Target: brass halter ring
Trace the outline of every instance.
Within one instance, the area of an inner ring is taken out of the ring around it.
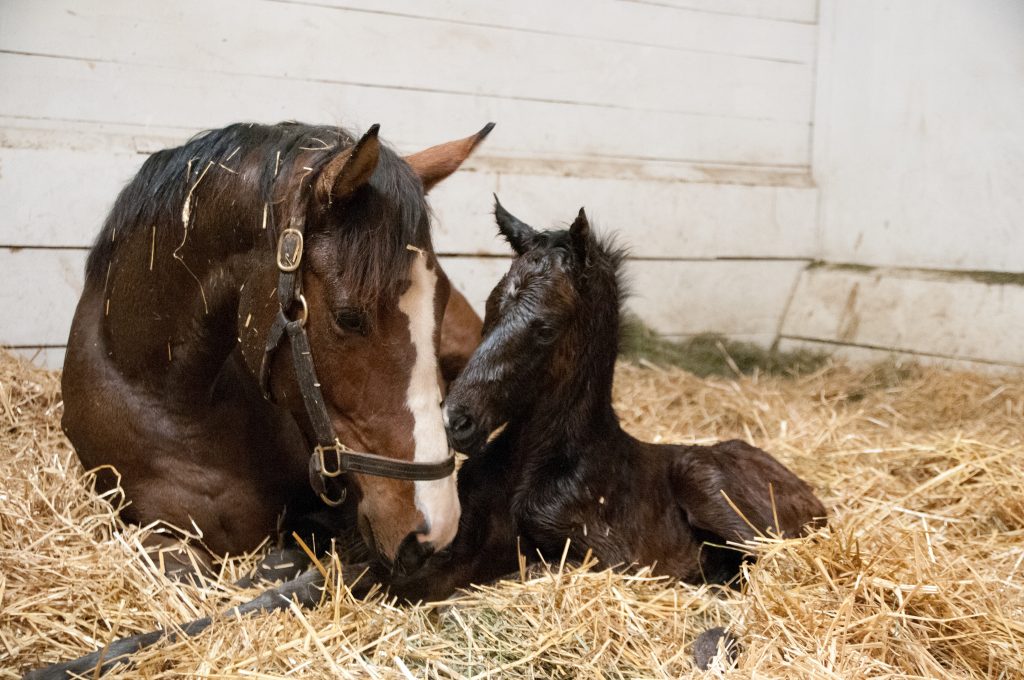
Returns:
[[[301,311],[300,315],[298,319],[300,326],[304,327],[308,319],[309,311],[307,302],[303,294],[300,293],[297,298],[301,306]]]
[[[352,453],[354,451],[335,438],[334,443],[328,446],[317,445],[314,449],[314,454],[319,457],[319,465],[321,477],[329,478],[336,478],[340,476],[345,472],[341,462],[341,452]],[[326,465],[324,456],[324,452],[329,450],[335,453],[336,466],[333,470],[329,470]]]

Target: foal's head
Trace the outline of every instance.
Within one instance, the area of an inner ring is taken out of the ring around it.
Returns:
[[[441,323],[451,287],[432,249],[425,192],[456,169],[488,131],[489,127],[477,135],[402,158],[378,141],[375,127],[355,144],[343,144],[332,154],[308,165],[308,200],[300,206],[307,232],[302,269],[302,288],[308,308],[306,328],[317,373],[333,428],[340,442],[353,449],[407,461],[435,463],[450,456],[439,406],[442,398],[437,357]],[[413,568],[426,554],[449,545],[457,529],[460,507],[453,475],[437,481],[406,481],[354,473],[351,477],[358,501],[359,527],[368,544],[382,559]],[[288,352],[277,352],[270,372],[275,399],[295,412],[302,423],[304,411]]]
[[[487,299],[482,342],[445,400],[445,415],[450,441],[459,450],[471,454],[481,450],[492,431],[537,410],[554,408],[563,413],[565,404],[587,400],[610,401],[611,380],[618,347],[618,321],[620,298],[618,271],[624,253],[595,239],[583,208],[566,230],[538,231],[509,214],[496,199],[495,216],[500,231],[516,253],[511,267]]]

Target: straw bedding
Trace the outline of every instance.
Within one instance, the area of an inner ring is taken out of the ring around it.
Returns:
[[[617,406],[628,430],[654,441],[706,441],[739,436],[771,451],[813,485],[832,512],[829,527],[802,541],[763,540],[742,594],[681,585],[639,574],[586,571],[555,563],[518,581],[478,588],[456,601],[410,608],[396,607],[379,596],[360,603],[335,586],[320,608],[221,621],[196,639],[165,643],[142,653],[120,677],[482,677],[675,677],[700,674],[689,661],[693,638],[710,625],[731,625],[745,648],[735,668],[718,663],[710,673],[727,677],[891,677],[1024,678],[1024,382],[1021,375],[984,376],[931,368],[856,369],[830,364],[804,377],[697,378],[679,370],[623,364],[618,369]],[[97,497],[60,431],[59,378],[2,353],[0,357],[0,535],[0,677],[15,677],[32,666],[86,653],[114,638],[214,613],[257,594],[228,585],[254,565],[253,556],[228,561],[219,580],[201,587],[170,582],[154,572],[140,544],[144,529],[122,526],[111,510],[121,499]]]

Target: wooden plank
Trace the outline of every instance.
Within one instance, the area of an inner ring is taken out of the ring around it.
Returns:
[[[9,320],[0,327],[0,345],[30,346],[49,345],[62,345],[66,343],[71,322],[84,280],[84,267],[87,251],[79,249],[5,249],[0,249],[0,317]]]
[[[461,170],[515,174],[649,180],[810,188],[814,186],[807,165],[736,164],[717,162],[695,162],[632,158],[561,155],[553,156],[544,151],[535,152],[507,150],[494,153],[491,139],[500,139],[503,133],[497,132],[461,166]],[[57,148],[80,151],[99,151],[117,153],[148,153],[182,144],[198,131],[194,128],[128,124],[48,118],[13,117],[0,115],[0,148],[34,149]],[[417,145],[399,149],[399,153],[418,151],[421,147]]]
[[[736,335],[766,335],[776,333],[794,284],[806,263],[781,261],[700,261],[694,262],[629,260],[626,271],[632,295],[627,299],[627,306],[635,311],[643,320],[661,333],[672,335],[689,335],[708,332]]]
[[[430,201],[436,215],[433,242],[440,253],[507,254],[507,246],[497,238],[492,216],[493,194],[499,191],[508,208],[538,228],[548,228],[571,219],[583,205],[602,232],[617,232],[634,255],[653,258],[774,257],[812,257],[815,232],[815,188],[768,187],[623,179],[602,179],[479,171],[458,173],[431,192]],[[120,150],[110,152],[56,148],[0,148],[0,205],[9,206],[0,219],[0,246],[90,246],[118,192],[137,170],[145,156]]]
[[[626,303],[644,322],[665,335],[686,336],[709,332],[742,337],[763,342],[774,337],[789,294],[804,263],[767,261],[712,261],[702,262],[629,260],[626,269],[631,294]],[[487,297],[511,264],[507,258],[447,257],[440,261],[454,285],[464,291],[472,305],[481,313]]]
[[[974,361],[1024,365],[1024,347],[1019,340],[1024,334],[1024,285],[985,283],[969,276],[916,270],[870,269],[863,270],[840,267],[820,267],[807,270],[801,278],[782,328],[782,335],[787,337],[858,345],[871,348],[926,354]]]
[[[817,15],[817,0],[622,0],[626,2],[637,2],[672,7],[680,9],[712,12],[777,19],[783,21],[815,23]]]
[[[543,158],[578,156],[804,166],[809,158],[808,124],[636,110],[433,92],[216,73],[194,78],[177,69],[0,54],[0,77],[5,83],[5,97],[0,100],[0,115],[19,118],[43,118],[200,129],[223,126],[241,117],[267,122],[290,119],[334,122],[362,130],[374,121],[382,124],[382,135],[402,148],[421,148],[444,140],[466,136],[490,120],[499,121],[500,129],[486,142],[489,152]],[[372,116],[359,123],[353,116]]]
[[[126,182],[134,176],[145,157],[139,154],[119,152],[77,151],[57,148],[25,149],[0,148],[0,202],[5,208],[0,216],[0,246],[70,246],[81,247],[91,245],[117,195]]]
[[[687,184],[671,182],[485,173],[460,173],[434,190],[430,200],[438,219],[434,230],[435,246],[440,252],[507,254],[507,246],[497,238],[492,216],[493,202],[492,193],[496,193],[508,209],[535,228],[546,229],[570,222],[583,205],[600,233],[616,233],[634,256],[649,258],[812,258],[816,233],[815,213],[816,189],[810,188],[760,187],[739,185]]]
[[[62,368],[66,352],[66,346],[56,346],[52,347],[23,347],[7,348],[12,352],[17,355],[22,357],[38,366],[53,370],[57,370]]]
[[[764,338],[774,334],[788,294],[802,263],[763,261],[677,262],[630,261],[627,266],[633,294],[628,303],[644,321],[661,332],[672,335],[689,335],[706,332]],[[0,332],[0,345],[34,346],[62,346],[65,342],[82,284],[86,251],[69,249],[2,249],[0,253],[0,268],[4,279],[0,284],[0,312],[7,318],[19,318],[21,323],[6,325]],[[481,313],[488,293],[507,270],[510,262],[507,258],[443,257],[442,264],[451,280]]]
[[[739,14],[728,14],[660,5],[610,0],[521,0],[514,3],[492,2],[453,2],[444,0],[282,0],[297,5],[322,5],[343,9],[396,14],[453,23],[465,23],[519,31],[543,33],[557,37],[572,36],[682,50],[692,50],[812,64],[815,54],[816,29],[814,25]]]
[[[482,317],[486,300],[493,288],[510,267],[511,258],[503,257],[491,257],[443,256],[439,258],[443,268],[453,285],[464,294],[471,305]]]
[[[780,351],[785,352],[803,350],[818,352],[829,356],[836,360],[855,365],[868,365],[892,362],[899,364],[917,364],[929,366],[938,366],[965,371],[998,374],[1018,374],[1024,380],[1024,365],[1017,365],[974,361],[916,353],[871,348],[849,344],[824,342],[790,338],[783,336],[778,345]]]
[[[206,73],[288,78],[294,81],[333,82],[566,103],[570,102],[630,109],[805,122],[809,121],[813,91],[813,66],[693,51],[686,52],[628,43],[599,43],[593,39],[510,31],[493,27],[435,22],[400,15],[346,11],[314,5],[298,6],[273,2],[181,0],[174,3],[141,4],[132,0],[40,0],[6,5],[0,27],[0,46],[20,53],[172,68],[182,71],[181,79],[203,80]],[[239,17],[260,31],[239,31]],[[267,48],[287,44],[287,49]]]

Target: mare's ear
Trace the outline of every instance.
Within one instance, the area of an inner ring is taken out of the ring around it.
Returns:
[[[494,214],[500,232],[516,253],[521,255],[533,246],[537,233],[534,229],[509,213],[500,203],[495,194]]]
[[[477,133],[466,138],[437,145],[406,157],[406,161],[418,175],[423,185],[425,193],[430,191],[436,184],[455,172],[478,145],[483,141],[493,128],[496,123],[491,122]]]
[[[586,265],[589,261],[590,243],[590,227],[588,219],[582,206],[577,216],[571,225],[569,230],[572,249],[578,260]]]
[[[378,163],[380,148],[380,142],[378,136],[379,124],[373,124],[347,155],[340,153],[330,160],[321,172],[316,184],[316,195],[321,202],[329,204],[334,200],[343,200],[369,181]]]

